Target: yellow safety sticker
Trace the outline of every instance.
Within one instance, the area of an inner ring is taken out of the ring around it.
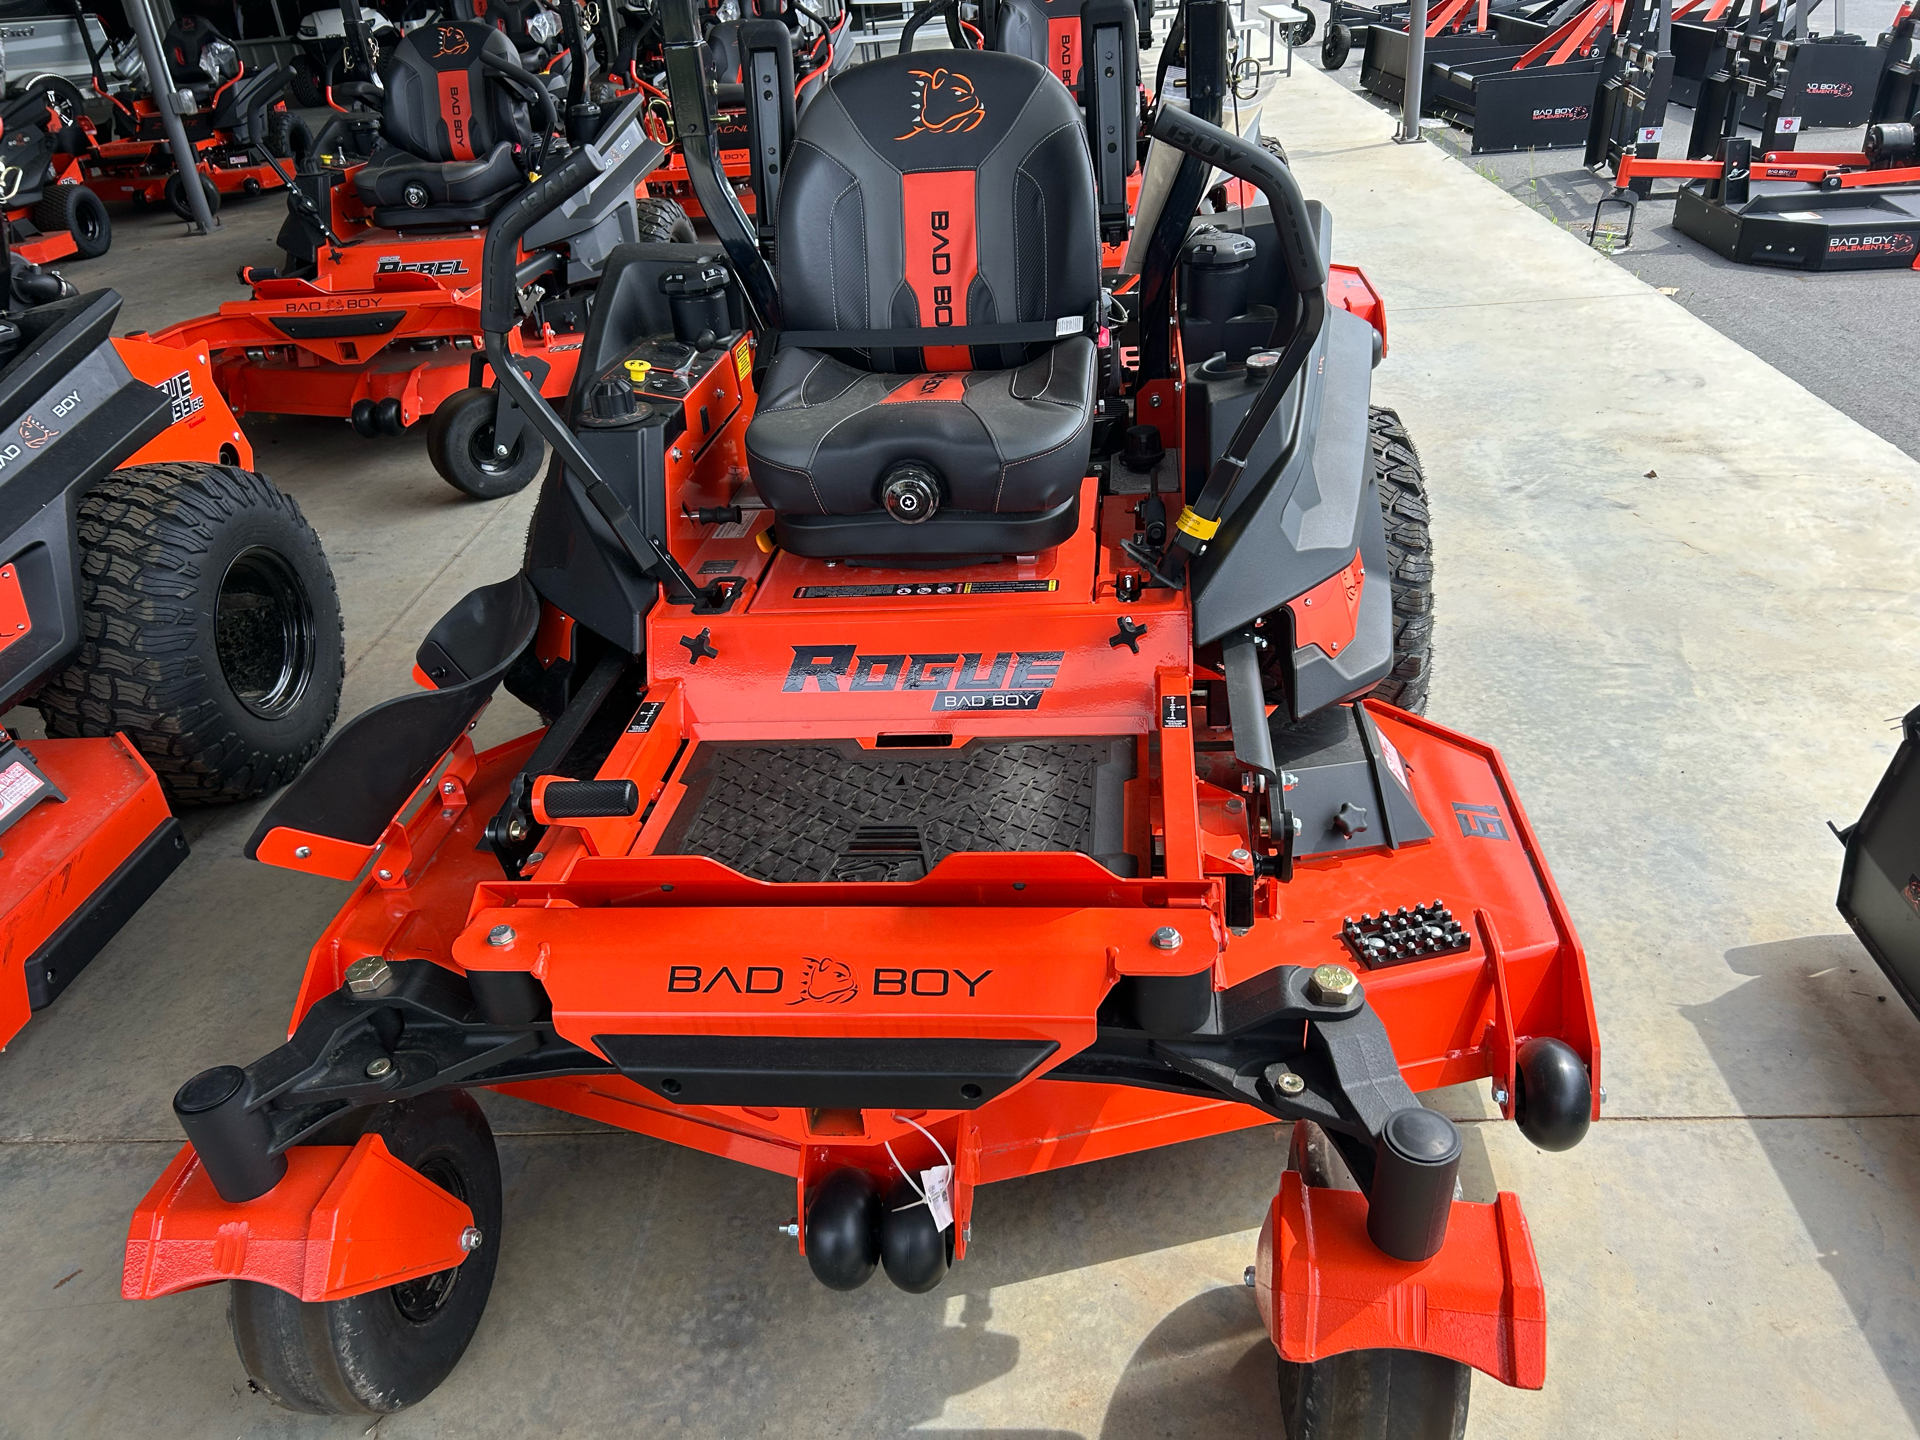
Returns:
[[[1221,520],[1205,520],[1189,506],[1184,508],[1175,523],[1176,529],[1199,540],[1209,540],[1214,537],[1221,525]]]

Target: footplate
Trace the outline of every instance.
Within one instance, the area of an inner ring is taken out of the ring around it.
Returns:
[[[1123,785],[1133,776],[1133,740],[976,740],[959,750],[905,752],[863,749],[856,743],[770,746],[725,743],[703,746],[685,777],[690,794],[660,850],[708,856],[750,877],[775,883],[918,881],[949,854],[966,851],[1014,852],[1073,851],[1091,855],[1119,873],[1131,874],[1136,865],[1123,852]]]
[[[1546,1327],[1544,1287],[1518,1197],[1502,1191],[1493,1205],[1454,1201],[1444,1245],[1429,1261],[1413,1263],[1391,1259],[1369,1241],[1366,1199],[1358,1192],[1306,1186],[1297,1172],[1285,1172],[1260,1237],[1255,1279],[1259,1308],[1282,1359],[1304,1364],[1349,1351],[1386,1348],[1419,1350],[1469,1364],[1510,1386],[1540,1390],[1545,1379]]]

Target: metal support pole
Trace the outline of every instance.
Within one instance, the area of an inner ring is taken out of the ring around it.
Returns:
[[[125,9],[137,35],[153,101],[160,114],[188,204],[201,234],[210,234],[215,224],[202,189],[195,152],[187,139],[175,102],[175,89],[161,49],[157,27],[148,0],[125,0]]]
[[[1427,19],[1427,0],[1410,0],[1407,71],[1400,124],[1393,138],[1396,143],[1421,143],[1420,121],[1424,75]]]
[[[1657,20],[1656,24],[1657,38],[1657,55],[1671,55],[1672,6],[1671,0],[1656,0]]]

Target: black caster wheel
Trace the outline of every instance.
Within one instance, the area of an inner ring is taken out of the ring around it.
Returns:
[[[502,498],[522,490],[539,471],[545,456],[545,445],[530,426],[525,426],[504,455],[494,440],[496,392],[489,388],[471,387],[458,392],[442,402],[429,423],[427,445],[429,459],[443,479],[467,495],[480,499]]]
[[[398,397],[389,396],[377,402],[373,408],[375,423],[380,433],[390,436],[397,436],[403,433],[406,428],[403,417],[401,402]]]
[[[252,1383],[284,1409],[313,1414],[356,1415],[393,1413],[421,1401],[449,1376],[466,1349],[484,1312],[497,1262],[502,1211],[501,1180],[493,1136],[479,1105],[463,1091],[442,1091],[361,1111],[322,1132],[322,1143],[352,1143],[361,1133],[379,1133],[392,1154],[468,1204],[480,1234],[477,1246],[458,1267],[339,1301],[305,1303],[274,1287],[247,1281],[230,1282],[230,1323],[238,1351]]]
[[[1323,68],[1330,71],[1338,70],[1344,66],[1352,49],[1353,37],[1351,29],[1344,22],[1334,22],[1327,30],[1322,42],[1321,61]]]
[[[380,433],[374,402],[366,398],[355,402],[350,413],[350,422],[357,434],[365,438],[376,438]]]

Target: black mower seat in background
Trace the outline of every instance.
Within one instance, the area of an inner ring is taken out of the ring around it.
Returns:
[[[484,223],[519,188],[532,135],[526,103],[498,73],[496,67],[524,75],[517,52],[504,33],[477,22],[436,23],[416,29],[398,45],[385,82],[381,145],[355,176],[356,192],[374,211],[375,224],[395,228]]]
[[[788,332],[841,332],[1066,322],[1075,331],[1099,301],[1100,253],[1090,164],[1077,103],[1059,82],[1029,60],[987,51],[875,59],[829,81],[802,119],[781,197],[779,271]],[[781,522],[780,541],[796,553],[954,555],[1026,551],[1064,539],[1076,525],[1075,487],[1086,472],[1095,402],[1096,356],[1087,335],[922,349],[911,345],[783,349],[773,366],[746,441],[756,488]],[[939,479],[940,499],[933,518],[902,525],[881,499],[891,469],[915,464]]]

